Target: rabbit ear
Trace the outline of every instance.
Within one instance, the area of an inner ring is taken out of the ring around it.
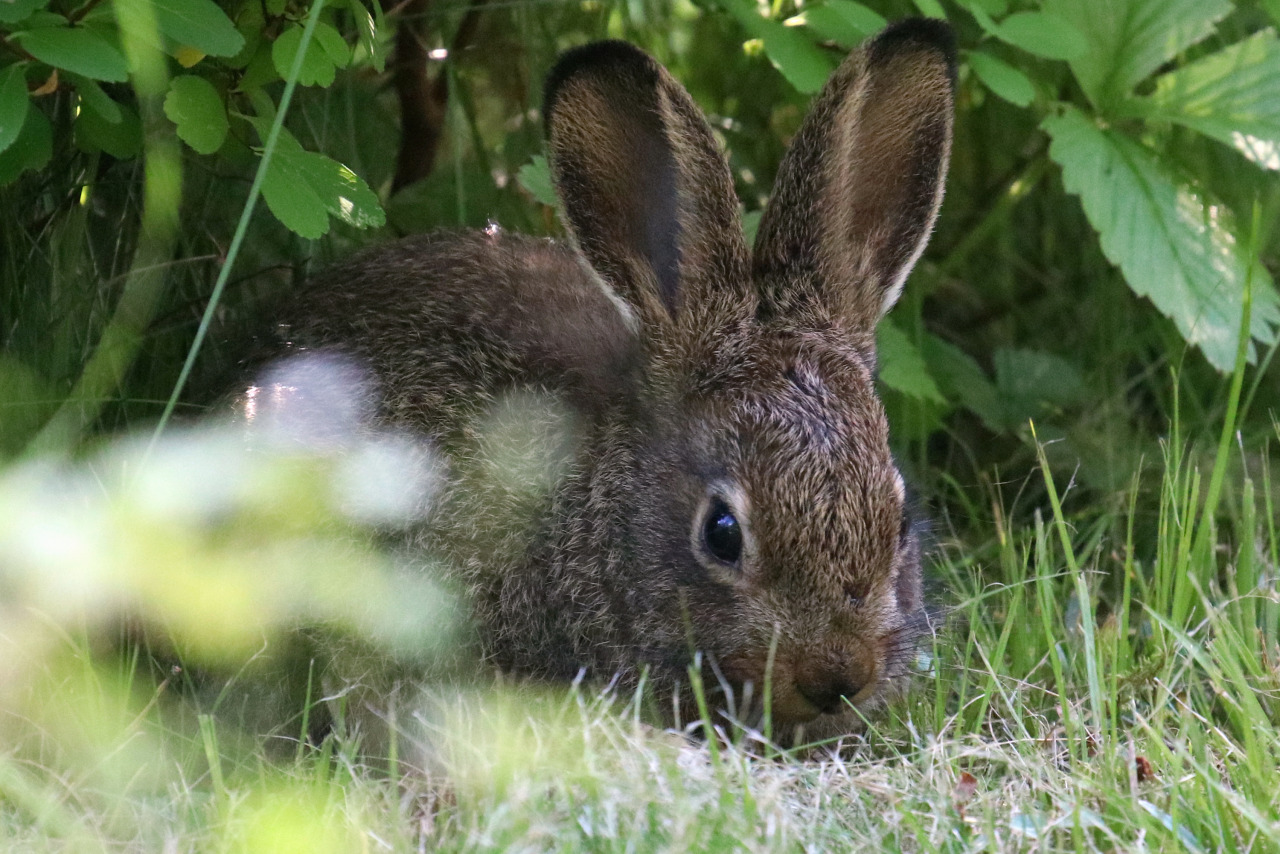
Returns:
[[[706,300],[714,289],[737,285],[746,290],[750,265],[728,165],[703,117],[687,92],[652,58],[626,43],[611,41],[590,44],[565,53],[548,78],[545,103],[547,134],[554,179],[571,233],[589,262],[646,324],[668,324],[687,306]]]
[[[924,18],[896,23],[848,57],[818,96],[779,168],[774,194],[760,225],[754,256],[755,276],[761,290],[762,314],[795,314],[815,302],[821,315],[831,314],[855,329],[868,330],[896,302],[907,276],[925,246],[940,206],[951,141],[955,66],[953,34],[945,23]]]

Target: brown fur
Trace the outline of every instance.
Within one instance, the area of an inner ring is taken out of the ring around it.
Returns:
[[[916,20],[896,25],[850,56],[815,102],[784,163],[753,254],[743,240],[728,165],[687,92],[650,58],[623,43],[600,43],[569,52],[550,75],[547,99],[548,144],[574,247],[495,233],[415,237],[354,257],[306,289],[286,331],[294,343],[342,350],[368,364],[377,383],[378,420],[417,432],[445,451],[451,484],[416,534],[418,545],[443,559],[469,591],[486,655],[501,669],[535,678],[637,679],[644,669],[688,702],[681,684],[694,651],[724,688],[715,701],[724,708],[749,685],[759,699],[772,646],[773,714],[778,727],[837,733],[851,727],[846,701],[866,707],[907,673],[926,622],[921,595],[919,547],[904,516],[901,480],[889,454],[886,419],[874,389],[874,329],[922,248],[940,204],[951,131],[953,49],[944,24]],[[736,568],[719,563],[701,547],[699,514],[713,492],[728,502],[745,531],[744,553]],[[542,488],[515,487],[498,477],[504,458],[486,430],[508,417],[526,427]]]

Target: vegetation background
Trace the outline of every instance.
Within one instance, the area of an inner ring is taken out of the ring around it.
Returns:
[[[1280,266],[1280,4],[1272,0],[722,0],[545,2],[541,0],[0,0],[0,618],[0,843],[8,850],[749,849],[1022,850],[1280,850],[1280,540],[1276,533],[1280,306],[1271,276]],[[402,745],[381,743],[378,772],[325,686],[312,626],[343,637],[342,655],[445,665],[457,647],[447,593],[376,546],[366,529],[395,517],[403,449],[379,446],[341,455],[246,447],[234,430],[189,428],[231,384],[275,300],[333,258],[404,233],[461,225],[560,234],[541,146],[540,81],[559,51],[594,38],[625,38],[654,53],[696,97],[727,147],[750,232],[759,218],[778,162],[811,97],[847,50],[888,21],[914,13],[947,18],[961,46],[956,139],[946,200],[934,240],[880,334],[882,386],[899,456],[935,524],[936,596],[953,610],[909,700],[873,722],[858,751],[818,762],[776,761],[768,744],[719,720],[725,738],[694,747],[642,727],[632,697],[452,693],[420,698],[414,724],[431,747],[431,774],[400,787]],[[331,737],[305,740],[312,714],[337,714]]]

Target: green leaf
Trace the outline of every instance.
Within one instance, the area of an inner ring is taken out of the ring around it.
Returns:
[[[103,151],[119,159],[129,159],[138,156],[142,151],[144,141],[141,122],[137,113],[128,105],[117,105],[120,112],[120,120],[113,123],[93,109],[82,110],[74,122],[74,136],[77,146],[89,153]]]
[[[385,216],[377,197],[367,185],[347,167],[319,153],[306,151],[291,134],[282,129],[262,186],[263,197],[271,211],[284,225],[305,238],[316,239],[328,231],[330,214],[357,228],[379,227],[385,223]],[[265,139],[270,127],[268,120],[251,119],[261,138]]]
[[[973,51],[968,54],[969,65],[982,83],[998,96],[1020,107],[1027,107],[1035,98],[1035,89],[1030,79],[1021,71],[993,55],[980,51]]]
[[[25,19],[34,12],[45,8],[50,0],[0,0],[0,23],[16,23]]]
[[[6,185],[17,179],[25,170],[40,170],[51,159],[53,134],[51,124],[40,109],[30,109],[16,140],[0,153],[0,186]]]
[[[219,92],[209,81],[195,75],[181,75],[171,81],[169,92],[164,102],[164,114],[175,123],[178,136],[195,151],[202,154],[212,154],[220,148],[225,140],[229,127],[225,106]]]
[[[913,0],[915,6],[924,16],[946,20],[946,14],[939,0]]]
[[[1169,179],[1146,149],[1119,133],[1098,128],[1080,112],[1068,106],[1062,114],[1046,119],[1041,126],[1051,137],[1050,157],[1062,166],[1065,189],[1079,196],[1107,257],[1121,269],[1131,288],[1172,320],[1188,343],[1201,348],[1209,362],[1223,372],[1233,368],[1242,310],[1246,265],[1239,255],[1236,239],[1225,222],[1225,212]],[[1268,345],[1277,338],[1273,326],[1280,322],[1280,308],[1269,276],[1258,264],[1253,272],[1254,296],[1251,336]]]
[[[1007,428],[1003,410],[1000,405],[995,385],[974,359],[962,350],[934,335],[926,333],[921,343],[921,351],[930,372],[945,395],[976,414],[993,432],[1001,432]]]
[[[235,56],[244,46],[244,38],[224,12],[211,0],[152,0],[158,28],[166,38],[177,44],[194,48],[208,55],[223,57]]]
[[[891,322],[881,322],[877,329],[877,355],[879,366],[878,380],[886,387],[917,399],[941,403],[945,401],[927,367],[920,350],[907,336],[904,332]]]
[[[1018,412],[1007,421],[1022,421],[1024,416],[1034,416],[1042,404],[1063,407],[1079,402],[1083,398],[1084,380],[1078,368],[1061,357],[1044,351],[1006,348],[998,348],[993,357],[997,391],[1003,405]]]
[[[1232,10],[1230,0],[1044,0],[1043,9],[1068,21],[1084,35],[1089,50],[1071,61],[1072,70],[1091,101],[1102,110],[1111,109],[1157,68],[1211,33],[1215,23]]]
[[[334,27],[322,21],[317,23],[313,38],[320,44],[328,58],[337,68],[344,68],[351,61],[351,50],[339,32]]]
[[[557,197],[553,187],[549,166],[545,156],[538,155],[533,157],[531,162],[522,166],[517,174],[517,180],[521,186],[542,204],[554,207],[557,203]]]
[[[761,39],[765,53],[771,63],[794,88],[805,94],[813,94],[820,90],[834,69],[834,64],[818,46],[796,29],[760,15],[754,3],[735,0],[726,6],[751,37]]]
[[[798,21],[803,24],[820,38],[834,42],[845,48],[851,48],[886,26],[885,18],[867,7],[852,0],[829,0],[821,5],[806,6]]]
[[[122,82],[128,79],[128,65],[123,55],[117,48],[96,32],[84,28],[63,27],[36,29],[14,34],[12,38],[37,59],[51,66],[73,72],[95,80]]]
[[[119,104],[109,97],[97,82],[79,75],[68,74],[67,78],[72,82],[84,108],[94,111],[105,121],[111,124],[116,124],[121,121],[123,115]]]
[[[1178,123],[1232,146],[1258,165],[1280,171],[1280,44],[1274,32],[1265,31],[1158,78],[1153,96],[1138,102],[1144,115]]]
[[[0,153],[16,141],[25,122],[29,107],[29,97],[24,74],[24,67],[20,64],[15,64],[0,70]]]
[[[381,72],[385,69],[385,54],[380,48],[378,41],[378,34],[381,28],[381,10],[377,0],[373,0],[375,9],[378,13],[377,19],[372,15],[360,0],[348,0],[348,6],[356,23],[360,47],[369,58],[370,62],[376,71]]]
[[[1081,56],[1088,51],[1089,45],[1084,35],[1069,21],[1050,13],[1040,12],[1018,12],[1001,21],[994,34],[1003,41],[1035,55],[1057,60],[1070,60]]]
[[[299,85],[327,87],[332,84],[336,75],[336,65],[318,38],[319,28],[326,25],[318,24],[317,34],[308,45],[299,71],[298,80]],[[300,48],[304,30],[302,26],[296,24],[289,27],[277,38],[272,46],[271,56],[275,68],[282,78],[288,79]]]

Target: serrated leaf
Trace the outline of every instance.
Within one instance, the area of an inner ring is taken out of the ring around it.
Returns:
[[[99,34],[86,28],[59,27],[35,29],[13,34],[12,38],[37,59],[51,66],[73,72],[95,80],[122,82],[128,79],[128,64],[119,50]]]
[[[348,0],[348,6],[355,21],[359,40],[359,44],[369,58],[370,62],[376,71],[381,72],[385,69],[385,57],[379,48],[378,41],[379,23],[360,0]],[[380,12],[380,8],[374,0],[375,8]]]
[[[1031,81],[1023,72],[991,54],[980,51],[972,51],[968,56],[969,65],[982,83],[998,96],[1020,107],[1028,106],[1035,98],[1035,88]]]
[[[313,37],[321,46],[331,62],[338,68],[345,67],[351,60],[351,50],[342,36],[335,28],[321,20],[316,25]]]
[[[229,127],[226,109],[221,96],[213,85],[203,78],[192,75],[183,75],[174,78],[164,102],[164,114],[175,123],[179,138],[199,154],[212,154],[220,148],[225,140]]]
[[[557,203],[557,198],[554,190],[548,162],[544,156],[538,155],[533,157],[531,162],[521,167],[517,174],[517,180],[521,186],[542,204],[554,207]]]
[[[886,24],[885,18],[862,4],[848,0],[829,0],[821,5],[807,6],[800,17],[802,23],[819,37],[836,43],[845,48],[852,48],[869,36],[883,29]]]
[[[53,133],[51,124],[40,109],[30,109],[16,140],[0,153],[0,186],[9,184],[27,170],[38,170],[44,167],[51,157]]]
[[[0,0],[0,23],[16,23],[25,19],[34,12],[45,8],[50,0]]]
[[[346,166],[318,153],[306,151],[291,134],[281,129],[262,187],[263,197],[274,215],[287,227],[305,238],[316,239],[328,231],[330,214],[357,228],[379,227],[385,223],[385,216],[377,197],[367,185]],[[250,119],[263,140],[269,132],[269,122],[262,119]]]
[[[878,378],[883,385],[901,393],[917,399],[941,403],[945,401],[927,367],[920,350],[907,336],[904,332],[891,322],[882,322],[877,329],[877,359],[879,366]]]
[[[1109,260],[1119,266],[1131,288],[1172,320],[1188,343],[1201,349],[1210,363],[1223,372],[1233,368],[1242,309],[1246,267],[1222,210],[1166,177],[1149,151],[1119,133],[1098,128],[1080,112],[1068,106],[1062,114],[1046,119],[1041,126],[1051,136],[1050,157],[1062,167],[1065,189],[1078,196]],[[1280,310],[1270,278],[1260,265],[1255,265],[1251,335],[1265,344],[1275,342]]]
[[[995,35],[1007,43],[1033,54],[1054,60],[1069,60],[1082,56],[1088,51],[1089,45],[1083,33],[1069,21],[1051,13],[1039,12],[1018,12],[1004,19],[995,30]]]
[[[161,33],[174,44],[193,48],[207,55],[229,57],[236,55],[244,47],[244,38],[224,12],[211,0],[152,0],[157,25]]]
[[[1265,169],[1280,170],[1280,43],[1273,32],[1267,30],[1158,78],[1153,95],[1138,102],[1142,114],[1181,124],[1233,147]]]
[[[23,67],[19,63],[0,70],[0,153],[16,141],[25,122],[29,107],[29,99]]]
[[[763,17],[757,12],[755,4],[734,1],[726,7],[752,38],[759,39],[770,62],[794,88],[805,94],[813,94],[820,90],[833,70],[834,65],[823,51],[808,38],[794,28],[790,28],[777,21]]]
[[[336,75],[336,67],[333,61],[317,38],[313,38],[307,46],[298,75],[297,82],[301,85],[326,87],[332,84]],[[303,27],[295,24],[284,30],[272,45],[271,57],[275,68],[282,78],[288,79],[299,51],[304,33]]]
[[[1065,19],[1084,35],[1088,48],[1086,53],[1071,60],[1073,73],[1092,102],[1101,109],[1110,110],[1157,68],[1211,33],[1215,23],[1232,10],[1230,0],[1043,0],[1043,10]]]

